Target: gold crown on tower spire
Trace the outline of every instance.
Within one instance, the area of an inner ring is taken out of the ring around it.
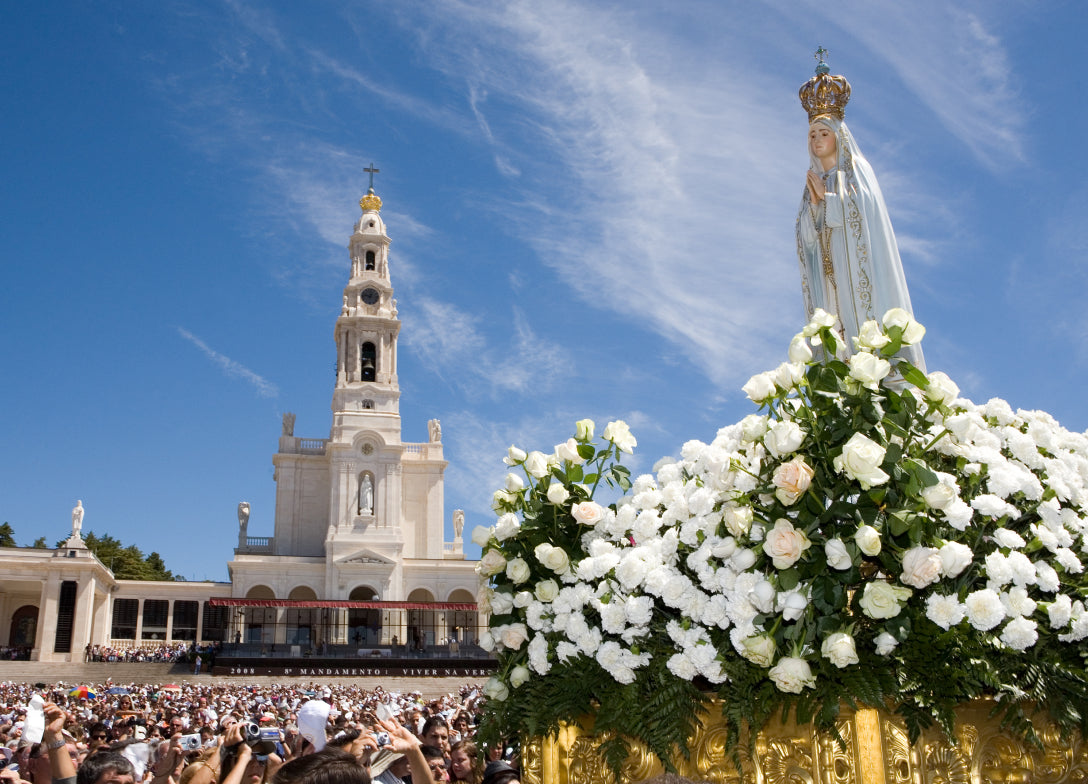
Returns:
[[[829,75],[829,68],[824,59],[829,52],[820,46],[815,55],[817,61],[816,74],[799,89],[799,98],[808,115],[809,123],[821,116],[828,116],[843,120],[845,108],[850,99],[851,88],[846,78],[840,75]]]
[[[380,211],[382,204],[382,200],[375,193],[373,187],[370,187],[366,195],[360,199],[359,204],[363,211]]]

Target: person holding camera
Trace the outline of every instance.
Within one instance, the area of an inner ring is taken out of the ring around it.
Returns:
[[[78,770],[69,752],[63,732],[67,717],[65,711],[53,702],[48,702],[43,707],[46,724],[41,744],[47,749],[50,763],[51,776],[53,784],[135,784],[135,773],[132,763],[120,754],[108,751],[100,751],[87,757]]]

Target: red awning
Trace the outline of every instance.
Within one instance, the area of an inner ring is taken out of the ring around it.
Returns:
[[[334,609],[418,610],[447,611],[474,611],[478,609],[476,603],[436,602],[316,600],[248,599],[242,598],[214,597],[209,600],[210,606],[263,608]]]

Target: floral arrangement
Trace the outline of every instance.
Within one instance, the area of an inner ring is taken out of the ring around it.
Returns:
[[[913,738],[935,722],[951,734],[957,703],[991,696],[1007,727],[1033,740],[1032,713],[1043,710],[1063,732],[1088,730],[1086,577],[1082,560],[1088,549],[1088,436],[1064,430],[1045,412],[1014,411],[1001,399],[975,406],[943,372],[924,374],[896,355],[902,346],[919,342],[926,330],[898,308],[864,326],[850,354],[835,331],[836,317],[819,310],[789,345],[789,361],[750,380],[743,389],[761,411],[719,431],[711,443],[688,442],[678,460],[666,459],[632,482],[618,458],[636,445],[625,423],[611,422],[595,442],[593,421],[579,421],[574,436],[547,455],[511,447],[505,461],[513,469],[494,498],[497,524],[472,533],[482,547],[480,608],[491,616],[482,644],[497,654],[500,670],[487,685],[486,733],[540,735],[592,713],[607,761],[617,768],[628,752],[623,736],[643,742],[664,761],[685,747],[709,695],[720,697],[734,745],[745,725],[756,729],[783,710],[832,732],[841,702],[896,709]],[[593,500],[601,481],[628,492],[608,508]]]

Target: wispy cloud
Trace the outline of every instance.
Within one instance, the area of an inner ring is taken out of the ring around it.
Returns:
[[[511,392],[522,393],[531,391],[538,393],[551,387],[555,379],[570,370],[567,355],[559,345],[541,339],[530,326],[523,314],[516,310],[511,315],[512,339],[508,345],[491,345],[479,327],[480,319],[456,306],[424,295],[414,297],[411,314],[412,329],[402,337],[403,344],[419,357],[422,364],[448,381],[474,394],[494,395]]]
[[[221,369],[227,377],[241,380],[253,386],[259,396],[263,398],[274,398],[278,396],[279,392],[277,385],[269,381],[238,362],[216,351],[210,347],[202,340],[184,328],[177,327],[179,335],[197,347],[204,355]]]

